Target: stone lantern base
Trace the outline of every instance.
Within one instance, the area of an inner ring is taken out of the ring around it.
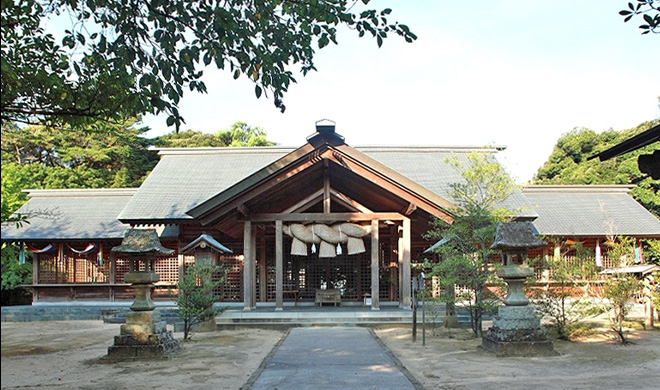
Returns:
[[[482,348],[493,352],[499,356],[546,356],[557,355],[553,348],[552,342],[547,339],[545,334],[540,325],[540,320],[534,314],[534,308],[531,306],[503,306],[498,308],[498,315],[494,317],[492,326],[482,341]]]
[[[114,337],[114,345],[109,347],[107,358],[113,360],[132,360],[162,358],[169,358],[176,354],[179,348],[179,341],[174,338],[172,332],[167,330],[165,321],[161,321],[159,311],[130,311],[126,316],[126,323],[121,325],[120,335]]]
[[[135,300],[126,316],[126,323],[121,325],[119,336],[115,336],[114,345],[108,348],[108,359],[115,360],[133,360],[155,358],[168,358],[177,352],[179,348],[179,342],[173,336],[172,332],[166,330],[166,322],[161,320],[159,311],[154,310],[155,306],[150,297],[154,282],[158,281],[158,277],[154,272],[131,272],[126,275],[125,280],[132,283],[132,287],[137,291]]]

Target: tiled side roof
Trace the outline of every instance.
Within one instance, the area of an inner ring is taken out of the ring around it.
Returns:
[[[119,239],[123,238],[128,226],[118,221],[116,217],[135,193],[137,189],[76,189],[74,190],[26,190],[29,194],[29,201],[16,212],[25,215],[35,214],[29,217],[29,222],[18,228],[13,224],[2,225],[2,241],[18,240],[25,241],[38,240]]]
[[[459,170],[445,161],[449,159],[456,159],[464,166],[468,165],[467,155],[475,151],[492,153],[495,161],[495,151],[501,148],[440,147],[402,147],[396,148],[374,147],[358,147],[357,149],[393,169],[451,202],[456,203],[450,194],[450,184],[463,181]],[[501,202],[501,206],[513,211],[519,217],[533,218],[537,216],[532,206],[517,188],[506,201]]]
[[[604,236],[613,234],[618,235],[660,237],[660,220],[654,216],[632,198],[629,194],[631,186],[528,186],[523,189],[523,193],[539,214],[539,218],[533,222],[541,235],[577,236]]]

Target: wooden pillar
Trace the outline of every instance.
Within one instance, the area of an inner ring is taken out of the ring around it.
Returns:
[[[371,223],[371,292],[372,304],[371,306],[372,310],[380,310],[379,293],[379,252],[380,254],[379,245],[379,220],[372,220]]]
[[[109,258],[110,262],[110,266],[109,270],[110,274],[109,278],[110,288],[110,301],[113,302],[115,301],[116,269],[116,258],[113,252],[110,252]]]
[[[244,221],[244,230],[243,234],[244,238],[243,253],[244,256],[243,269],[244,306],[243,310],[251,310],[252,296],[252,264],[254,260],[254,254],[252,253],[253,247],[252,242],[252,225],[251,221]]]
[[[39,283],[39,272],[40,264],[39,266],[40,259],[40,255],[35,253],[33,256],[32,271],[33,279],[32,284],[34,285],[38,285]],[[38,298],[39,290],[37,289],[33,289],[33,303],[38,302]]]
[[[267,271],[266,248],[266,244],[265,237],[262,236],[260,240],[260,245],[259,272],[259,292],[260,302],[267,302]]]
[[[178,265],[178,280],[182,277],[185,272],[185,257],[181,250],[184,246],[183,242],[179,242],[178,245],[177,255]]]
[[[405,218],[403,221],[403,230],[401,240],[401,253],[399,254],[400,260],[402,285],[400,286],[401,296],[400,307],[402,308],[411,309],[412,305],[411,292],[411,223],[409,218]]]
[[[400,284],[400,282],[395,283],[394,281],[399,279],[398,262],[397,263],[397,267],[391,267],[394,258],[394,254],[399,252],[396,246],[398,242],[397,226],[393,225],[390,225],[389,230],[388,251],[388,255],[387,260],[390,266],[390,280],[393,282],[390,282],[389,301],[397,301],[397,288]]]
[[[257,229],[253,227],[251,234],[252,234],[251,241],[251,245],[252,247],[250,252],[252,253],[253,260],[251,263],[251,278],[250,282],[251,288],[251,299],[250,304],[251,308],[256,308],[256,277],[257,279],[256,270],[257,244]]]
[[[281,219],[276,221],[275,241],[276,263],[276,310],[283,310],[283,224]]]

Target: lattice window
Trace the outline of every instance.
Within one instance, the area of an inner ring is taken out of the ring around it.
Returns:
[[[223,278],[223,283],[213,292],[219,296],[221,301],[234,302],[243,302],[243,262],[238,255],[226,256],[221,255],[219,258],[220,273],[214,274],[214,280],[219,280],[219,278]]]
[[[109,276],[110,266],[109,262],[105,262],[100,266],[98,266],[97,258],[97,254],[90,254],[86,255],[79,255],[71,259],[74,266],[75,273],[74,278],[74,283],[109,283]]]
[[[67,283],[68,279],[66,262],[60,261],[58,254],[40,254],[39,257],[39,283],[44,284],[52,284]]]
[[[178,261],[178,256],[171,256],[173,257],[161,258],[156,258],[154,265],[154,270],[159,276],[159,284],[176,285],[178,281],[179,272]]]
[[[284,263],[283,290],[298,290],[298,301],[314,302],[317,288],[340,288],[343,301],[362,301],[365,295],[371,293],[371,271],[369,246],[364,254],[352,255],[343,254],[333,258],[319,258],[317,254],[309,252],[308,256],[298,256],[290,255],[290,242],[284,241]],[[381,251],[380,277],[379,284],[381,301],[398,300],[398,266],[396,262],[392,263],[386,259],[385,252]],[[275,263],[274,242],[269,240],[266,249],[266,300],[272,302],[276,300],[276,270]],[[257,290],[258,300],[261,301],[260,290],[261,261],[257,261]],[[285,300],[293,299],[290,295],[285,295]],[[384,243],[381,248],[388,248]]]
[[[130,268],[130,260],[126,258],[121,258],[117,257],[115,260],[115,282],[119,284],[124,283],[124,278],[125,274],[129,272]]]

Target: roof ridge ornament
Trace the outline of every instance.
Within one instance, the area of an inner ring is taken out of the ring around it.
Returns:
[[[345,144],[345,139],[335,131],[336,127],[336,122],[328,119],[322,119],[315,122],[316,129],[315,133],[307,137],[307,141],[316,148],[326,145],[336,146]]]

